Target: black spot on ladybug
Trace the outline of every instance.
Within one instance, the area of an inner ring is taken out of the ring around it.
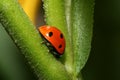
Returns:
[[[58,48],[62,48],[62,47],[61,43],[58,47]]]
[[[61,32],[60,36],[61,40],[63,38],[63,34]]]
[[[50,32],[48,33],[50,38],[51,36],[52,38],[53,33],[54,32]]]

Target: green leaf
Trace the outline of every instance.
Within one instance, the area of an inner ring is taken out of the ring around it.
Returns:
[[[93,27],[93,15],[94,7],[93,9],[94,5],[94,0],[72,0],[72,11],[71,9],[72,17],[71,15],[72,19],[71,21],[72,23],[72,42],[73,46],[74,58],[74,75],[77,76],[79,75],[77,74],[79,74],[81,70],[84,66],[88,58],[90,52],[91,46],[92,33]]]

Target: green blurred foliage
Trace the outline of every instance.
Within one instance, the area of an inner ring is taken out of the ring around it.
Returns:
[[[94,32],[93,37],[92,48],[90,56],[88,61],[86,65],[82,71],[84,79],[85,80],[120,80],[120,0],[96,0],[95,4],[94,21]]]

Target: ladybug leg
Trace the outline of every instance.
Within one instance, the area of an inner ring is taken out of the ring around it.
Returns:
[[[45,45],[49,48],[48,51],[49,53],[53,51],[53,47],[49,42],[45,41],[42,43],[47,44]]]
[[[59,56],[61,55],[57,54],[57,52],[53,52],[53,54],[57,59],[61,57]]]
[[[48,50],[47,49],[48,53],[52,52],[49,50]]]
[[[50,43],[47,42],[46,44],[49,48],[51,46]]]
[[[42,40],[41,44],[45,44],[47,42],[43,41]]]
[[[40,43],[42,44],[44,44],[48,43],[46,39],[42,39],[44,40]]]
[[[49,45],[48,44],[49,52],[53,52],[53,46]]]

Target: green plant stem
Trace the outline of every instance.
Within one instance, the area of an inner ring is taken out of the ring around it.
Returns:
[[[22,53],[23,53],[38,77],[45,80],[70,80],[66,71],[63,65],[59,62],[49,53],[48,54],[47,47],[45,45],[41,44],[42,40],[37,30],[30,20],[28,18],[20,7],[17,1],[18,0],[0,0],[0,22],[4,27],[8,33],[12,38],[13,40],[16,44]]]
[[[62,56],[66,59],[62,62],[65,64],[66,69],[68,72],[68,73],[72,75],[73,71],[73,57],[72,48],[70,42],[71,38],[69,34],[70,34],[69,30],[67,26],[65,12],[65,1],[63,0],[44,0],[44,7],[45,11],[46,23],[49,25],[54,26],[60,29],[63,33],[65,37],[66,41],[66,46],[64,54],[64,56]]]

